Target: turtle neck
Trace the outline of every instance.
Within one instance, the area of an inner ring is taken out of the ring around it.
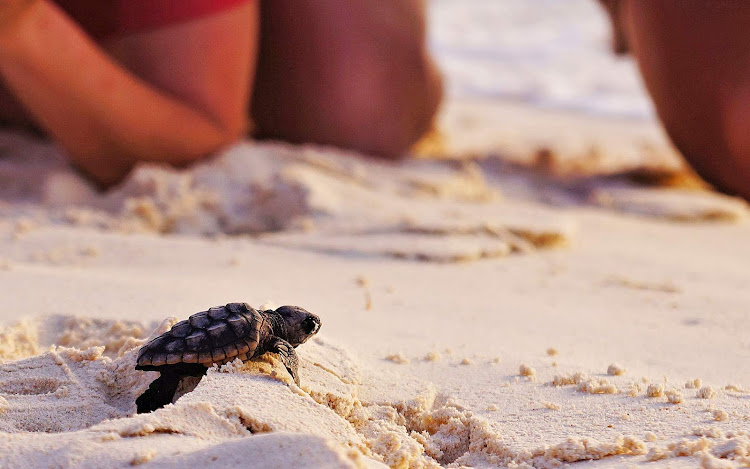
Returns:
[[[271,333],[270,335],[282,338],[286,337],[286,325],[280,314],[275,311],[271,310],[266,310],[262,313],[265,313],[267,319],[271,326]]]

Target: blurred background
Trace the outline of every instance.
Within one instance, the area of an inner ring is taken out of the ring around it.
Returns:
[[[636,66],[631,59],[615,57],[610,48],[610,26],[606,16],[595,0],[429,0],[429,45],[446,75],[446,89],[449,98],[475,98],[512,100],[542,108],[649,121],[654,120],[654,113],[638,75]]]

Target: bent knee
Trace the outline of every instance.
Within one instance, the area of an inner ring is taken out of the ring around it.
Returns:
[[[666,129],[676,147],[699,175],[717,189],[727,193],[740,196],[750,200],[750,116],[750,107],[747,100],[738,99],[729,105],[718,105],[710,112],[705,112],[698,122],[688,116],[664,122]]]
[[[383,50],[374,55],[363,51],[347,58],[347,63],[330,66],[318,77],[282,77],[273,86],[259,83],[253,101],[253,116],[259,136],[283,139],[299,143],[329,144],[387,158],[399,158],[429,129],[442,99],[442,78],[424,48],[412,46],[411,50],[402,50],[387,56]]]
[[[443,96],[442,78],[430,59],[426,55],[417,60],[389,67],[380,70],[369,79],[361,80],[356,90],[348,97],[341,97],[349,100],[348,105],[338,108],[340,114],[334,117],[342,123],[342,129],[346,129],[340,136],[342,144],[371,154],[388,158],[400,158],[431,127]]]
[[[727,101],[730,103],[725,106],[723,123],[724,134],[723,139],[726,143],[727,151],[726,161],[718,171],[716,184],[718,188],[743,197],[750,200],[750,88],[738,93]]]

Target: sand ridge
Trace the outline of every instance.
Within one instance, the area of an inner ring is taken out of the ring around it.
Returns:
[[[374,161],[355,154],[323,147],[297,147],[281,143],[239,144],[208,162],[183,171],[152,165],[140,165],[122,184],[100,196],[66,165],[54,148],[19,135],[3,134],[7,152],[21,155],[0,164],[0,196],[15,204],[0,206],[0,211],[6,219],[15,220],[14,235],[20,238],[41,225],[61,224],[123,232],[175,233],[185,235],[266,234],[263,238],[268,244],[333,253],[381,256],[442,262],[462,262],[567,246],[576,240],[576,222],[559,210],[520,202],[518,195],[541,197],[549,204],[563,206],[588,204],[609,210],[675,221],[714,222],[738,222],[747,218],[748,208],[745,202],[703,191],[643,187],[619,178],[596,177],[596,169],[576,177],[575,171],[561,179],[551,176],[541,182],[539,173],[523,173],[500,157],[451,160],[411,160],[398,164]],[[60,246],[33,254],[42,262],[80,262],[100,254],[95,246],[84,246],[75,251]],[[603,165],[600,175],[609,174]]]

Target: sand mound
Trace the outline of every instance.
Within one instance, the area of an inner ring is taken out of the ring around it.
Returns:
[[[18,236],[39,224],[62,223],[126,232],[136,231],[206,235],[302,231],[355,237],[351,242],[342,241],[331,250],[441,261],[457,261],[550,247],[552,243],[534,243],[551,233],[564,244],[571,234],[570,221],[540,208],[527,209],[524,214],[502,202],[501,188],[488,186],[479,167],[471,162],[430,161],[411,160],[400,165],[377,161],[330,148],[296,147],[279,143],[236,146],[213,160],[183,171],[151,165],[138,166],[124,183],[104,194],[97,194],[85,181],[72,172],[51,147],[16,136],[5,135],[7,155],[15,155],[0,167],[0,197],[16,203],[1,208],[4,215],[19,219]],[[443,223],[443,231],[423,236],[404,236],[425,225],[433,226],[437,222]],[[312,238],[303,243],[278,239],[274,243],[290,243],[297,247],[328,248]],[[459,238],[468,231],[490,233],[493,239]],[[455,220],[461,226],[451,229],[444,220]],[[374,244],[368,236],[375,232],[381,235]],[[471,240],[479,242],[481,247],[472,246]]]
[[[701,191],[674,189],[648,189],[628,187],[602,187],[591,192],[591,201],[600,206],[616,209],[623,212],[685,222],[718,221],[726,221],[733,222],[748,219],[748,205],[743,201],[736,198]]]

